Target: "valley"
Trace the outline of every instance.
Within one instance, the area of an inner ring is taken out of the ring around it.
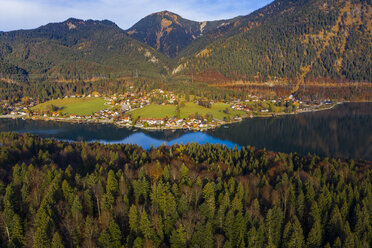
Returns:
[[[357,248],[372,247],[372,6],[370,0],[362,0],[184,1],[109,1],[91,0],[87,1],[13,0],[0,4],[0,27],[10,31],[0,32],[0,247],[53,248],[183,248],[187,247],[206,248],[264,247],[275,248]]]

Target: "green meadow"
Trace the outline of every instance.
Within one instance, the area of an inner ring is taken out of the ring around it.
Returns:
[[[180,118],[187,118],[191,115],[197,114],[202,115],[212,114],[215,119],[223,120],[224,118],[229,116],[231,119],[237,115],[244,115],[245,112],[231,109],[229,105],[224,103],[220,103],[212,104],[211,108],[206,108],[194,103],[189,102],[185,104],[185,107],[180,108]],[[143,118],[163,118],[168,117],[170,118],[176,116],[176,105],[159,105],[151,104],[139,109],[136,109],[130,112],[132,118],[142,117]],[[225,113],[224,111],[227,107],[229,110],[229,114]]]
[[[44,112],[52,109],[52,105],[58,108],[61,113],[65,115],[69,115],[73,114],[82,116],[85,115],[90,115],[101,110],[107,109],[110,107],[107,105],[105,105],[105,100],[102,98],[66,98],[62,99],[51,100],[47,102],[42,103],[32,108],[33,111],[39,111]]]

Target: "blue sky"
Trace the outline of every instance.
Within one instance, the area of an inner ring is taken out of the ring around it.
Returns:
[[[100,20],[107,19],[113,21],[121,28],[126,29],[130,27],[142,18],[149,14],[164,10],[168,10],[176,13],[185,18],[198,21],[225,19],[234,17],[240,15],[246,15],[272,2],[272,0],[0,0],[0,31],[7,31],[21,29],[29,29],[38,27],[51,22],[60,22],[72,17],[83,19],[89,19]]]

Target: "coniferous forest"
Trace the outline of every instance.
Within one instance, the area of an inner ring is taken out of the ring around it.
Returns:
[[[239,22],[236,28],[230,31],[228,35],[208,45],[196,55],[190,55],[184,65],[191,72],[202,72],[209,70],[221,72],[227,81],[232,78],[251,81],[258,80],[267,80],[281,78],[291,79],[300,78],[310,81],[322,78],[343,79],[351,81],[370,82],[371,78],[371,28],[371,2],[362,0],[345,0],[341,1],[327,0],[302,0],[294,1],[285,0],[276,1]]]
[[[0,247],[7,247],[297,247],[370,247],[372,240],[372,203],[371,162],[322,158],[315,155],[305,155],[276,153],[249,147],[231,149],[218,145],[200,145],[196,144],[167,146],[145,150],[135,145],[106,145],[98,143],[71,143],[41,138],[26,134],[0,133]]]

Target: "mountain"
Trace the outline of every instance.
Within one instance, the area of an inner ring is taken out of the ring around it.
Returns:
[[[179,60],[179,65],[172,73],[176,73],[207,75],[202,79],[206,80],[218,77],[223,81],[237,80],[262,81],[275,79],[296,80],[311,80],[322,78],[353,81],[365,81],[372,82],[372,47],[371,43],[372,15],[371,2],[362,0],[343,0],[339,1],[329,0],[300,0],[296,1],[284,0],[277,0],[264,8],[240,19],[222,33],[214,31],[190,44],[185,50]]]
[[[21,92],[26,86],[33,89],[26,94],[38,94],[43,91],[43,96],[48,96],[67,88],[85,92],[89,82],[96,82],[100,80],[116,80],[115,84],[120,85],[117,79],[137,75],[143,78],[163,81],[165,77],[184,80],[184,76],[192,76],[196,81],[222,83],[231,82],[258,82],[293,83],[297,86],[306,81],[359,82],[372,82],[372,9],[370,0],[276,0],[270,4],[248,15],[226,20],[203,22],[190,21],[168,11],[158,12],[144,18],[128,30],[124,31],[111,21],[80,20],[71,18],[61,23],[53,23],[31,30],[21,30],[9,32],[0,32],[0,98]],[[108,82],[100,82],[101,87]]]
[[[29,79],[41,77],[61,80],[74,79],[87,79],[95,77],[111,77],[131,75],[137,71],[148,76],[166,73],[169,67],[169,61],[167,57],[159,53],[154,49],[130,37],[114,23],[106,20],[102,21],[87,20],[87,21],[71,18],[63,22],[47,24],[36,29],[0,33],[0,60],[2,65],[0,73],[11,76],[10,72],[21,72],[29,75]]]
[[[214,30],[229,24],[232,20],[207,21],[203,22],[199,22],[187,20],[176,14],[168,11],[157,12],[142,19],[127,31],[128,35],[136,39],[145,43],[170,57],[175,57],[186,47],[193,41],[202,36],[209,31]]]
[[[252,28],[260,26],[268,20],[278,17],[288,6],[280,1],[274,1],[274,2],[266,6],[247,15],[234,18],[227,20],[221,25],[220,25],[215,28],[211,29],[202,36],[195,40],[180,53],[179,57],[183,58],[182,57],[198,53],[202,50],[208,45],[213,42],[220,39],[225,39],[235,35],[243,32],[247,32]]]

